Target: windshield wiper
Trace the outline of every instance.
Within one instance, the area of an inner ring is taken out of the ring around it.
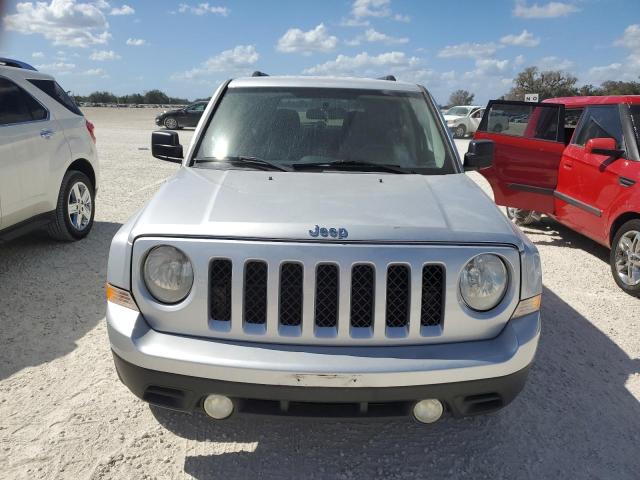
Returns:
[[[266,170],[289,171],[289,170],[282,166],[276,164],[256,157],[248,156],[228,156],[220,159],[212,158],[196,158],[194,163],[225,163],[248,165],[250,166],[261,167]]]
[[[338,161],[306,163],[295,163],[290,166],[295,170],[333,169],[338,170],[349,170],[356,171],[360,170],[365,171],[376,171],[403,174],[416,173],[410,170],[406,170],[397,165],[381,164],[350,160],[340,160]]]

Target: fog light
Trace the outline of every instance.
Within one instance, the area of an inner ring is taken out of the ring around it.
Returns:
[[[437,399],[425,399],[416,403],[413,409],[413,414],[416,420],[422,423],[433,423],[440,419],[444,411],[443,404]]]
[[[225,396],[212,394],[207,396],[204,401],[203,407],[206,413],[211,417],[218,420],[227,419],[233,412],[234,407],[231,399]]]

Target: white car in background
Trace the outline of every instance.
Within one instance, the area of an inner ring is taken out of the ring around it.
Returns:
[[[52,77],[38,72],[29,65],[15,60],[0,58],[0,240],[10,239],[34,228],[45,227],[53,238],[65,241],[77,240],[86,236],[92,228],[95,210],[95,194],[97,190],[98,165],[93,124],[87,121],[75,103]]]
[[[453,134],[455,138],[463,138],[467,135],[472,135],[477,129],[483,116],[484,110],[484,106],[453,106],[444,113],[444,118],[449,129]]]

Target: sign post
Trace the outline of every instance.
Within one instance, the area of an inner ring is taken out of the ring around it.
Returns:
[[[535,102],[535,103],[539,102],[539,94],[535,93],[528,93],[530,94],[525,94],[525,102]]]

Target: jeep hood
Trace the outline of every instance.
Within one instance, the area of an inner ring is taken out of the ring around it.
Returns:
[[[183,167],[165,183],[139,214],[131,231],[130,240],[142,235],[192,236],[253,239],[306,240],[344,242],[336,238],[313,237],[309,231],[319,228],[347,229],[347,241],[361,241],[483,243],[499,243],[520,244],[519,238],[511,224],[479,187],[465,174],[434,176],[372,173],[288,172],[244,170],[221,170]]]

